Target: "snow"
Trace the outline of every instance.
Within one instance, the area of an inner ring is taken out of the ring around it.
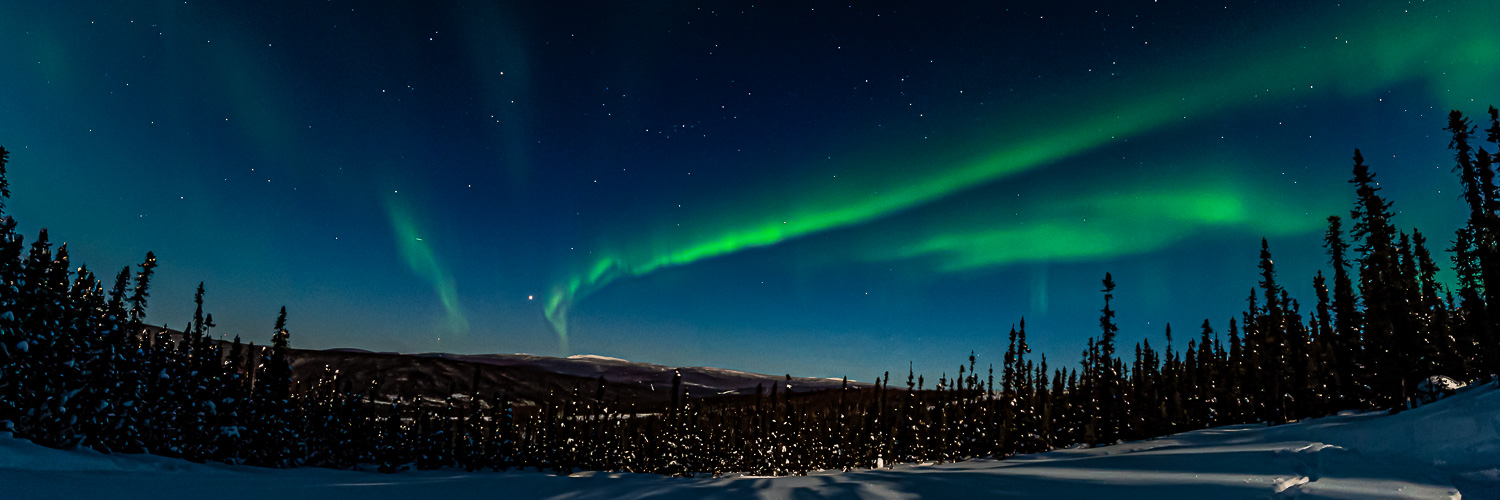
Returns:
[[[275,470],[213,464],[200,465],[161,457],[52,450],[0,434],[0,481],[6,498],[216,498],[338,499],[463,498],[621,499],[848,498],[896,499],[929,498],[1257,498],[1500,498],[1500,391],[1493,383],[1461,389],[1453,396],[1393,416],[1385,412],[1349,413],[1268,428],[1260,425],[1228,426],[1097,448],[1076,447],[1004,460],[981,460],[939,465],[898,465],[893,468],[772,478],[740,476],[681,478],[636,474],[583,472],[564,477],[529,471],[494,473],[435,471],[392,474],[314,469]]]
[[[1447,376],[1433,375],[1424,380],[1417,385],[1417,390],[1418,396],[1424,402],[1429,402],[1454,392],[1463,387],[1463,384]]]
[[[628,363],[630,361],[619,358],[590,354],[580,354],[578,355],[572,355],[567,357],[567,359],[578,360],[588,360],[622,363]]]

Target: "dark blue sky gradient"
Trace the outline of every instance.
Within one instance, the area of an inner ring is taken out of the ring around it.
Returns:
[[[1408,33],[1381,28],[1411,24],[1432,31],[1450,20],[1493,15],[1495,6],[1473,1],[1381,2],[1346,7],[1330,2],[997,2],[952,4],[785,2],[331,2],[11,2],[0,12],[0,143],[12,152],[10,212],[31,240],[42,226],[99,274],[109,276],[153,249],[160,263],[147,321],[179,327],[190,319],[193,287],[205,280],[217,334],[265,343],[278,306],[287,305],[295,347],[402,351],[592,353],[656,363],[861,379],[908,365],[934,376],[978,350],[982,363],[999,360],[1007,328],[1025,315],[1034,350],[1071,364],[1097,327],[1100,277],[1114,273],[1122,342],[1162,341],[1162,328],[1171,321],[1182,349],[1206,316],[1222,331],[1254,283],[1259,238],[1270,236],[1283,282],[1311,310],[1311,276],[1324,265],[1320,232],[1301,223],[1269,236],[1238,225],[1191,229],[1155,249],[1081,258],[1002,262],[953,271],[934,258],[872,258],[916,245],[909,237],[939,224],[1002,225],[1017,195],[1065,198],[1116,194],[1204,174],[1242,179],[1243,185],[1220,187],[1270,200],[1266,213],[1305,209],[1307,221],[1347,213],[1353,194],[1346,181],[1353,148],[1362,148],[1407,227],[1420,227],[1440,250],[1464,217],[1442,130],[1450,106],[1478,115],[1500,92],[1471,82],[1495,75],[1481,51],[1471,58],[1441,56],[1376,80],[1379,88],[1283,88],[1221,98],[1220,110],[1141,130],[1007,178],[976,183],[929,202],[850,225],[614,281],[573,306],[566,352],[543,316],[542,299],[605,247],[657,245],[661,227],[710,232],[754,220],[785,197],[818,197],[810,180],[827,172],[921,180],[933,163],[1004,146],[1003,135],[1085,120],[1100,104],[1129,106],[1133,96],[1193,85],[1242,67],[1273,67],[1281,55],[1320,50],[1347,32]],[[1461,48],[1471,32],[1442,32]]]

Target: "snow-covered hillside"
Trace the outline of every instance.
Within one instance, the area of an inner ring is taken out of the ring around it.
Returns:
[[[1500,498],[1500,388],[1487,383],[1433,404],[1394,415],[1379,412],[1333,416],[1271,428],[1254,425],[1230,426],[1099,448],[1061,450],[1000,461],[984,460],[938,465],[899,465],[894,468],[776,478],[731,476],[716,478],[673,478],[651,475],[582,473],[564,477],[533,472],[479,473],[449,471],[385,474],[312,469],[278,470],[218,465],[201,465],[163,458],[48,449],[7,437],[0,438],[0,499],[58,498],[379,499],[441,498],[668,499],[725,498],[1213,498]]]
[[[657,387],[670,387],[674,372],[681,372],[684,384],[689,396],[698,397],[732,394],[753,395],[757,384],[763,385],[767,391],[772,385],[785,380],[782,376],[755,373],[729,369],[706,367],[675,367],[638,362],[598,355],[575,355],[563,358],[522,354],[494,354],[472,355],[437,353],[411,355],[419,357],[436,357],[499,366],[527,367],[547,372],[589,378],[603,377],[616,384]],[[837,389],[843,385],[840,379],[794,377],[784,386],[798,392]],[[851,385],[864,386],[870,385],[851,380]]]
[[[683,388],[687,395],[696,398],[732,395],[753,395],[759,385],[767,391],[775,384],[783,391],[807,392],[840,388],[844,383],[838,379],[794,377],[789,381],[783,376],[707,367],[675,367],[635,362],[598,355],[577,355],[563,358],[522,354],[478,354],[425,353],[417,354],[379,353],[355,349],[309,350],[293,349],[291,359],[295,380],[314,381],[326,375],[326,369],[338,370],[341,380],[353,387],[369,387],[379,379],[381,393],[374,396],[384,400],[396,395],[409,399],[419,396],[441,399],[455,390],[463,396],[475,391],[485,395],[503,391],[514,403],[525,405],[544,399],[565,400],[576,385],[588,388],[583,393],[591,395],[600,377],[608,381],[612,395],[643,408],[665,405],[669,401],[674,373],[681,372]],[[849,381],[850,387],[870,387],[867,383]]]

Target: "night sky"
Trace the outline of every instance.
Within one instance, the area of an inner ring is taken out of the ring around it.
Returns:
[[[0,144],[11,150],[11,212],[31,241],[43,226],[81,262],[108,277],[153,249],[160,260],[147,321],[179,328],[191,318],[193,287],[205,280],[217,334],[266,343],[278,306],[287,305],[294,347],[416,352],[599,354],[646,362],[868,380],[884,370],[952,374],[974,349],[983,363],[1000,361],[1009,327],[1025,316],[1033,350],[1070,365],[1097,329],[1101,276],[1112,271],[1123,344],[1150,338],[1159,349],[1170,321],[1182,348],[1205,317],[1222,331],[1255,283],[1260,238],[1268,237],[1284,285],[1310,309],[1313,272],[1326,266],[1320,243],[1325,218],[1351,207],[1350,156],[1360,147],[1399,213],[1396,222],[1446,247],[1465,215],[1442,127],[1452,107],[1477,116],[1500,99],[1500,4],[1491,0],[1404,2],[1217,2],[1183,1],[886,3],[772,2],[189,2],[4,2],[0,7]]]

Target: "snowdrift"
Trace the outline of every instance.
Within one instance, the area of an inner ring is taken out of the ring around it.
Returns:
[[[315,469],[276,470],[208,464],[137,455],[104,455],[90,451],[49,449],[6,436],[0,437],[0,497],[11,499],[75,498],[356,499],[461,498],[472,497],[570,499],[711,498],[1151,498],[1500,498],[1500,389],[1491,383],[1460,390],[1456,395],[1419,408],[1392,415],[1385,412],[1349,413],[1270,428],[1258,425],[1229,426],[1104,447],[1067,449],[1003,460],[978,460],[953,464],[907,464],[885,469],[819,473],[805,477],[763,477],[675,478],[635,474],[581,473],[563,477],[528,471],[481,473],[442,471],[393,474]]]

